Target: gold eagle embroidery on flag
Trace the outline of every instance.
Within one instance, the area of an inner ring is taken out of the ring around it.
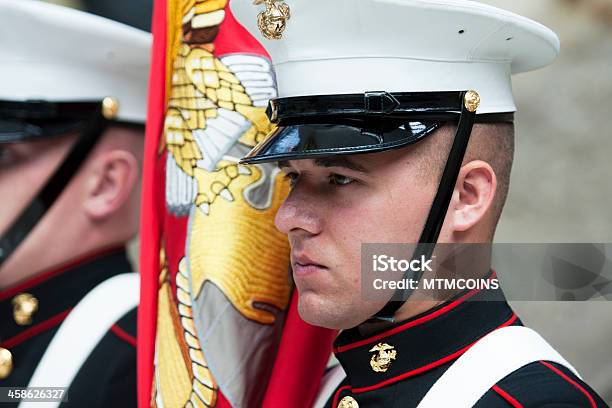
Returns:
[[[198,302],[202,301],[204,284],[209,282],[219,290],[239,315],[260,325],[271,325],[277,321],[275,310],[286,311],[290,294],[288,244],[285,237],[274,228],[274,214],[289,190],[275,165],[242,166],[236,162],[273,129],[265,114],[268,99],[276,96],[274,77],[270,63],[265,57],[251,54],[231,54],[215,57],[213,41],[224,19],[227,0],[169,0],[169,38],[175,41],[169,45],[167,57],[171,62],[169,94],[161,148],[167,149],[166,168],[166,205],[169,212],[179,217],[189,217],[185,253],[176,272],[174,292],[166,262],[161,265],[154,381],[152,405],[160,407],[199,406],[212,407],[216,405],[219,387],[208,361],[198,328]],[[162,245],[161,259],[165,259]]]

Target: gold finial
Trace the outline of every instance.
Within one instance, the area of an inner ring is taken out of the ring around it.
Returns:
[[[0,380],[5,379],[10,375],[12,371],[13,365],[12,353],[8,350],[4,348],[0,347]]]
[[[108,96],[103,99],[102,104],[102,112],[103,116],[107,119],[113,119],[117,116],[119,108],[119,104],[118,100],[114,97]]]
[[[38,310],[38,300],[32,295],[27,293],[23,293],[18,295],[12,299],[13,311],[13,315],[15,322],[19,325],[23,326],[31,324],[33,316]]]
[[[371,368],[376,372],[386,372],[388,369],[392,361],[396,359],[397,353],[393,346],[386,343],[379,343],[369,350],[369,352],[376,352],[378,353],[372,356],[370,362]]]
[[[260,13],[259,13],[257,22],[260,30],[264,37],[270,40],[277,40],[282,38],[282,35],[286,27],[287,20],[290,20],[290,8],[286,3],[282,2],[279,4],[278,2],[283,0],[254,0],[254,5],[266,4],[266,9]]]
[[[471,112],[475,112],[478,108],[480,104],[481,100],[479,94],[475,91],[471,90],[467,92],[466,93],[464,99],[465,106],[468,111]]]

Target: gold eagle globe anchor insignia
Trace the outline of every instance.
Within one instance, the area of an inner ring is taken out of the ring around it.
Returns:
[[[290,20],[290,8],[285,2],[278,3],[278,0],[255,0],[254,5],[266,4],[266,9],[258,14],[258,26],[264,37],[270,40],[278,40],[282,38],[282,35],[286,27],[287,20]]]
[[[388,369],[392,361],[396,359],[397,353],[393,346],[385,343],[379,343],[369,350],[371,352],[377,352],[377,354],[373,355],[370,360],[370,365],[372,369],[376,372],[386,372]]]

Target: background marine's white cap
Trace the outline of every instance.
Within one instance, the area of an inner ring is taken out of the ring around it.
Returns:
[[[119,105],[117,120],[144,123],[146,117],[147,91],[151,37],[149,33],[100,17],[68,8],[31,0],[0,0],[0,100],[43,100],[60,102],[101,100],[108,95],[117,98]]]
[[[462,0],[284,0],[292,12],[281,40],[266,40],[257,29],[257,14],[265,9],[263,5],[254,6],[252,0],[231,0],[230,5],[235,16],[264,46],[271,55],[276,72],[280,97],[333,94],[361,93],[371,91],[404,92],[477,90],[482,100],[478,113],[514,112],[516,108],[512,93],[511,74],[533,70],[550,64],[559,53],[560,44],[556,34],[543,25],[518,15],[474,1]]]

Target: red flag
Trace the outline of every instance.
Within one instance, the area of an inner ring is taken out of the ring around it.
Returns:
[[[289,188],[273,164],[242,166],[236,162],[272,129],[264,113],[268,99],[276,96],[274,76],[268,54],[232,16],[226,0],[165,0],[155,2],[153,29],[154,38],[146,140],[141,233],[141,303],[139,311],[139,406],[261,406],[309,406],[313,399],[330,352],[334,332],[309,326],[299,318],[288,272],[288,244],[285,237],[274,228],[274,216]]]

